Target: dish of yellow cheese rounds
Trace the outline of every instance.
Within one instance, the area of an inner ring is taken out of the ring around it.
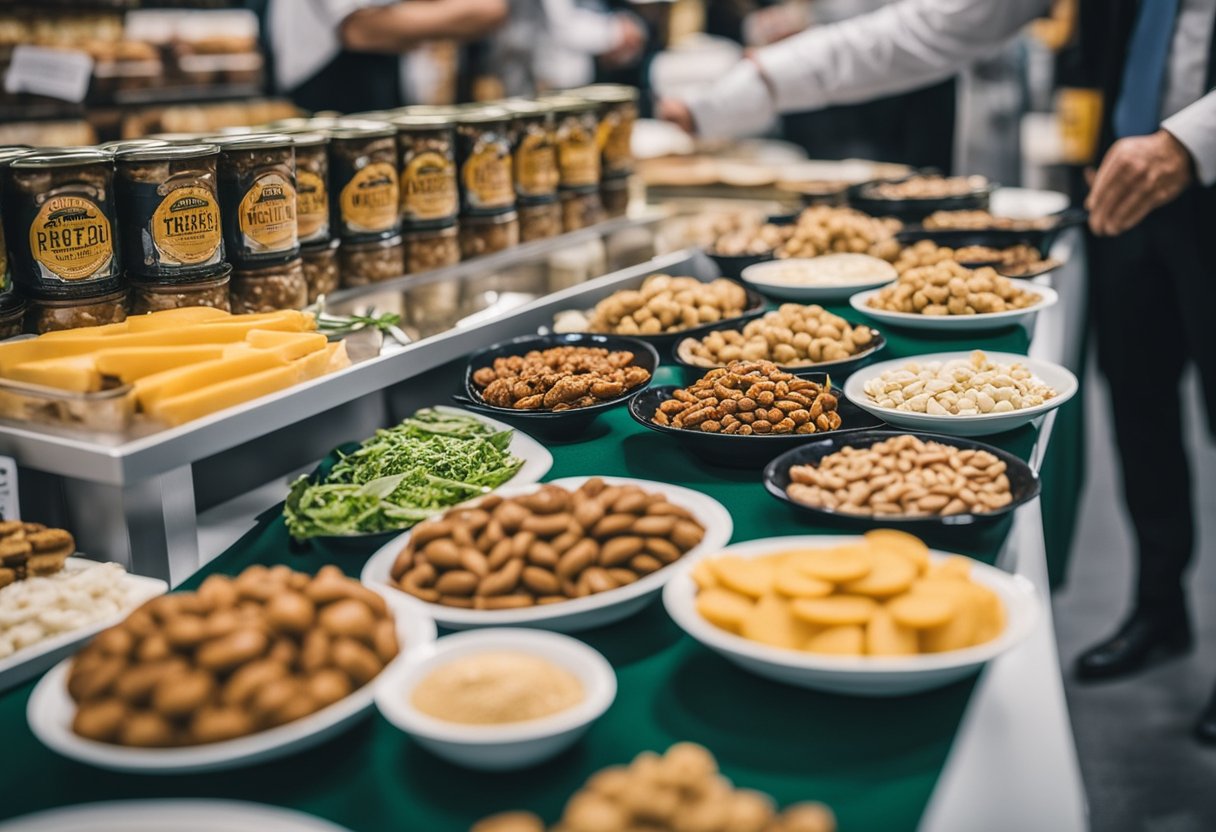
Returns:
[[[1005,629],[1006,613],[1000,598],[993,590],[971,579],[971,560],[960,555],[933,561],[925,544],[913,535],[893,530],[871,530],[853,545],[785,550],[755,557],[725,555],[706,558],[693,565],[691,575],[697,587],[695,607],[699,615],[716,627],[761,644],[805,652],[843,656],[911,656],[957,650],[983,644],[997,638]]]

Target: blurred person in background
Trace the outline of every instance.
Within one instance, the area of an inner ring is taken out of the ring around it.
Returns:
[[[1137,672],[1155,661],[1191,651],[1193,639],[1183,579],[1195,548],[1194,505],[1182,427],[1181,378],[1189,363],[1197,366],[1203,387],[1209,429],[1216,434],[1216,327],[1209,321],[1216,304],[1216,251],[1206,239],[1216,224],[1216,0],[1083,0],[1079,11],[1081,45],[1087,72],[1102,90],[1104,101],[1099,160],[1085,204],[1089,210],[1092,318],[1096,326],[1099,364],[1108,381],[1126,503],[1134,526],[1138,572],[1131,612],[1113,635],[1081,654],[1074,665],[1077,677],[1087,680],[1116,678]],[[661,101],[660,113],[686,129],[710,136],[729,136],[763,129],[780,113],[861,101],[934,82],[987,55],[1032,20],[1048,12],[1049,0],[902,0],[868,15],[811,30],[755,52],[706,91],[685,101]],[[1197,739],[1216,745],[1216,698],[1214,694],[1194,728]],[[1143,392],[1149,379],[1153,387],[1149,405]]]
[[[394,108],[409,103],[432,103],[435,88],[452,87],[458,61],[456,49],[430,49],[436,41],[467,42],[488,36],[507,20],[509,0],[254,0],[254,4],[262,6],[263,30],[270,51],[275,88],[305,110],[369,111]]]

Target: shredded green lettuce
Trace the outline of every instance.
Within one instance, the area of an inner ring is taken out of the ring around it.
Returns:
[[[476,417],[440,412],[430,408],[421,410],[391,429],[381,429],[351,454],[342,455],[327,475],[318,480],[303,475],[292,484],[283,513],[290,534],[299,540],[320,536],[338,536],[406,529],[457,504],[487,492],[513,478],[524,462],[508,452],[513,431],[496,429]]]

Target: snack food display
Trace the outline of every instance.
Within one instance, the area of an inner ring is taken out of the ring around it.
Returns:
[[[913,268],[952,261],[965,265],[991,265],[1006,276],[1019,276],[1025,274],[1039,274],[1060,264],[1051,258],[1043,258],[1036,247],[1025,244],[1017,244],[1000,248],[987,245],[967,245],[954,248],[938,245],[930,240],[920,240],[912,245],[905,247],[894,264],[897,271],[901,274]]]
[[[331,202],[331,224],[335,234],[345,242],[362,243],[377,241],[397,236],[400,231],[400,203],[397,161],[397,128],[390,124],[372,121],[342,120],[329,131],[330,180],[334,196]]]
[[[734,361],[769,361],[784,368],[807,367],[821,363],[845,360],[872,347],[875,340],[875,331],[865,325],[854,325],[817,305],[787,304],[761,317],[748,322],[740,330],[730,329],[714,330],[699,339],[688,339],[680,344],[680,357],[692,364],[709,368],[722,366]]]
[[[13,583],[32,577],[45,577],[59,572],[68,558],[76,551],[74,537],[64,529],[49,528],[42,524],[25,522],[17,520],[0,520],[0,589]]]
[[[1013,311],[1034,306],[1042,300],[1042,295],[1025,289],[1016,282],[1000,275],[990,267],[969,269],[951,260],[943,260],[935,264],[911,268],[901,274],[897,282],[878,291],[866,301],[866,307],[885,311],[933,316],[958,315],[978,315]]]
[[[577,313],[560,317],[554,328],[560,332],[587,332],[626,335],[671,333],[740,316],[747,310],[748,298],[744,289],[735,282],[721,278],[706,284],[691,277],[673,277],[662,273],[647,277],[639,289],[619,291],[599,302],[588,316]]]
[[[396,126],[402,222],[406,229],[449,226],[455,221],[459,207],[455,152],[455,135],[452,121],[448,116],[417,114],[408,114],[393,120]]]
[[[558,346],[543,350],[533,350],[523,355],[506,356],[495,359],[492,365],[475,371],[471,379],[484,400],[494,406],[525,410],[566,410],[589,406],[619,397],[651,380],[651,372],[634,364],[635,356],[630,352],[578,346]]]
[[[888,370],[864,384],[864,391],[868,398],[880,407],[936,415],[975,415],[985,413],[1006,413],[1040,405],[1057,395],[1055,390],[1034,376],[1028,367],[1020,363],[1003,364],[994,361],[977,349],[969,358],[923,364],[913,361],[896,370]]]
[[[296,540],[325,535],[347,535],[405,529],[451,506],[480,495],[510,480],[525,464],[509,452],[512,430],[500,430],[475,417],[425,409],[420,410],[394,427],[382,430],[339,460],[323,477],[302,476],[293,483],[282,512],[288,529]]]
[[[99,634],[73,661],[66,687],[78,707],[71,727],[77,735],[99,742],[144,747],[186,746],[225,741],[293,722],[335,703],[370,682],[399,651],[396,629],[384,599],[327,565],[313,577],[287,567],[250,566],[234,578],[212,574],[194,591],[161,596],[137,609],[120,624]]]
[[[455,658],[432,671],[417,684],[411,695],[411,703],[420,712],[448,722],[471,725],[502,725],[543,718],[567,709],[584,700],[586,693],[580,680],[568,670],[545,658],[524,652],[497,651]]]
[[[923,226],[928,229],[964,229],[979,230],[996,229],[1019,230],[1043,230],[1052,227],[1056,221],[1054,217],[1026,218],[1017,218],[996,216],[985,210],[945,210],[933,212],[923,220]]]
[[[559,603],[623,587],[668,565],[699,544],[706,530],[689,511],[635,485],[610,485],[594,477],[572,491],[557,485],[545,485],[523,496],[503,497],[494,494],[416,526],[390,569],[391,585],[424,601],[465,609],[504,610]]]
[[[799,651],[844,656],[912,656],[958,650],[988,642],[1000,635],[1005,627],[1005,610],[997,593],[970,578],[971,560],[957,555],[932,563],[927,546],[913,535],[889,529],[875,529],[850,546],[801,548],[752,557],[726,555],[699,560],[691,574],[697,586],[696,611],[707,621],[721,629],[764,645]]]
[[[866,198],[893,200],[929,199],[939,199],[969,195],[988,186],[988,180],[982,176],[964,176],[914,175],[899,180],[874,182],[863,186],[862,193]]]
[[[807,258],[833,252],[848,252],[869,254],[887,261],[894,261],[901,248],[894,236],[903,226],[897,219],[873,217],[853,209],[819,205],[808,207],[800,215],[787,238],[774,250],[777,258]]]
[[[221,150],[218,162],[218,190],[226,256],[237,270],[254,269],[295,259],[299,252],[295,151],[293,138],[282,134],[258,134],[213,139]]]
[[[702,432],[746,435],[789,434],[808,434],[839,429],[842,423],[837,409],[838,399],[828,388],[810,380],[798,378],[767,361],[739,361],[711,371],[688,388],[676,390],[672,398],[659,405],[652,418],[655,424]]]
[[[850,515],[884,517],[948,516],[963,513],[986,514],[1009,505],[1013,499],[1006,463],[988,451],[959,447],[904,434],[863,447],[847,446],[822,458],[817,464],[793,465],[789,471],[788,497],[797,503]]]
[[[566,803],[559,825],[552,827],[552,832],[603,832],[639,829],[661,832],[836,832],[836,819],[830,808],[819,802],[796,803],[779,812],[773,800],[765,793],[736,787],[720,773],[714,756],[702,745],[687,742],[674,744],[662,755],[649,751],[642,752],[629,764],[609,767],[596,772]],[[509,811],[490,816],[475,824],[469,832],[545,832],[547,826],[539,816],[525,811]]]

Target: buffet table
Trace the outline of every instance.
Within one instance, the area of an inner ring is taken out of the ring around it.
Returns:
[[[537,768],[497,775],[463,771],[427,754],[374,712],[341,737],[285,760],[216,774],[149,777],[98,770],[59,757],[40,745],[26,726],[25,707],[32,683],[0,694],[0,721],[7,727],[0,777],[12,785],[2,811],[8,817],[67,803],[123,798],[198,797],[241,799],[288,806],[327,818],[354,830],[461,829],[491,812],[524,807],[555,821],[566,798],[595,770],[686,739],[707,745],[737,785],[764,790],[783,804],[807,798],[831,804],[844,830],[1082,829],[1083,803],[1051,631],[1043,527],[1037,500],[1002,521],[983,526],[946,528],[926,539],[933,547],[961,552],[1029,576],[1046,602],[1032,637],[973,679],[915,696],[881,700],[833,696],[780,685],[746,673],[683,635],[657,602],[627,621],[579,635],[606,656],[616,669],[620,691],[611,709],[572,750]],[[623,407],[598,418],[585,435],[548,444],[556,462],[546,479],[595,474],[649,478],[691,487],[718,499],[734,516],[734,542],[783,534],[842,533],[840,528],[814,525],[765,493],[757,472],[705,465],[633,421]],[[252,563],[285,563],[309,573],[331,562],[357,577],[372,548],[314,546],[294,552],[276,506],[262,515],[255,527],[185,584],[193,587],[211,572],[233,574]],[[948,339],[889,331],[887,359],[971,347],[1025,353],[1033,347],[1027,331],[1014,330]],[[1055,417],[1042,423],[987,440],[1039,466]],[[413,380],[409,397],[455,391],[463,362],[454,361]],[[657,373],[656,384],[677,383],[672,367]],[[585,289],[594,293],[621,285],[619,277]],[[1056,499],[1049,481],[1043,496]]]

